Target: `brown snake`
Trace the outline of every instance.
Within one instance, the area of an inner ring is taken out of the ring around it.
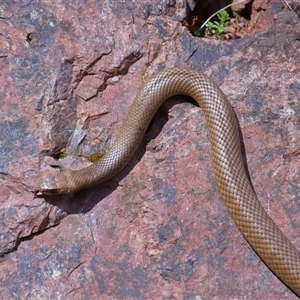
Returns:
[[[258,200],[246,173],[241,151],[240,139],[236,119],[231,106],[223,93],[207,76],[191,69],[174,68],[165,70],[155,76],[144,85],[132,104],[124,124],[115,142],[100,161],[81,170],[62,172],[43,181],[40,186],[40,191],[45,194],[60,194],[72,192],[85,188],[107,180],[123,169],[133,155],[141,141],[152,118],[162,102],[171,96],[180,94],[189,96],[196,100],[204,112],[209,131],[214,172],[221,195],[235,223],[248,242],[272,271],[289,287],[300,297],[300,253],[285,236],[275,224],[265,211]]]

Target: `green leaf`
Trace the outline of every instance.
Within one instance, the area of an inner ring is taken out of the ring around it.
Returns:
[[[212,37],[218,39],[220,39],[221,38],[223,33],[226,31],[227,27],[225,23],[228,19],[229,21],[229,15],[225,9],[217,14],[219,21],[208,22],[206,25],[206,28],[209,29],[210,32]]]

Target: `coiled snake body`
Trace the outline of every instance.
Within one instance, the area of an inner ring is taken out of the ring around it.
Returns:
[[[121,170],[128,162],[137,148],[153,116],[162,102],[171,96],[179,94],[187,95],[196,100],[204,112],[209,131],[213,164],[216,180],[223,199],[234,221],[243,235],[271,270],[300,297],[300,253],[291,243],[274,223],[262,207],[253,190],[246,173],[242,156],[237,122],[231,106],[222,91],[205,75],[191,69],[174,68],[165,70],[155,76],[144,85],[131,106],[123,127],[115,142],[99,162],[77,171],[70,171],[62,172],[43,181],[40,186],[40,191],[45,194],[59,194],[72,192],[91,186],[109,179]]]

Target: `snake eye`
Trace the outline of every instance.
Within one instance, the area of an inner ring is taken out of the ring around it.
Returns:
[[[42,191],[43,194],[48,195],[57,195],[58,193],[58,189],[48,189],[50,190],[46,190]]]

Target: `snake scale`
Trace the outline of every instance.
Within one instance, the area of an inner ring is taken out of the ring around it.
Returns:
[[[72,192],[89,187],[107,180],[119,172],[130,160],[140,143],[152,118],[162,102],[171,96],[180,94],[189,96],[195,99],[204,112],[209,132],[213,165],[216,179],[222,197],[235,223],[248,242],[270,269],[289,287],[300,297],[300,253],[279,229],[265,211],[257,198],[246,173],[242,155],[237,121],[232,108],[222,91],[205,75],[194,70],[181,68],[173,68],[164,70],[145,83],[131,106],[123,126],[116,140],[100,161],[85,168],[75,171],[66,171],[47,178],[40,184],[39,190],[44,194],[60,194]]]

